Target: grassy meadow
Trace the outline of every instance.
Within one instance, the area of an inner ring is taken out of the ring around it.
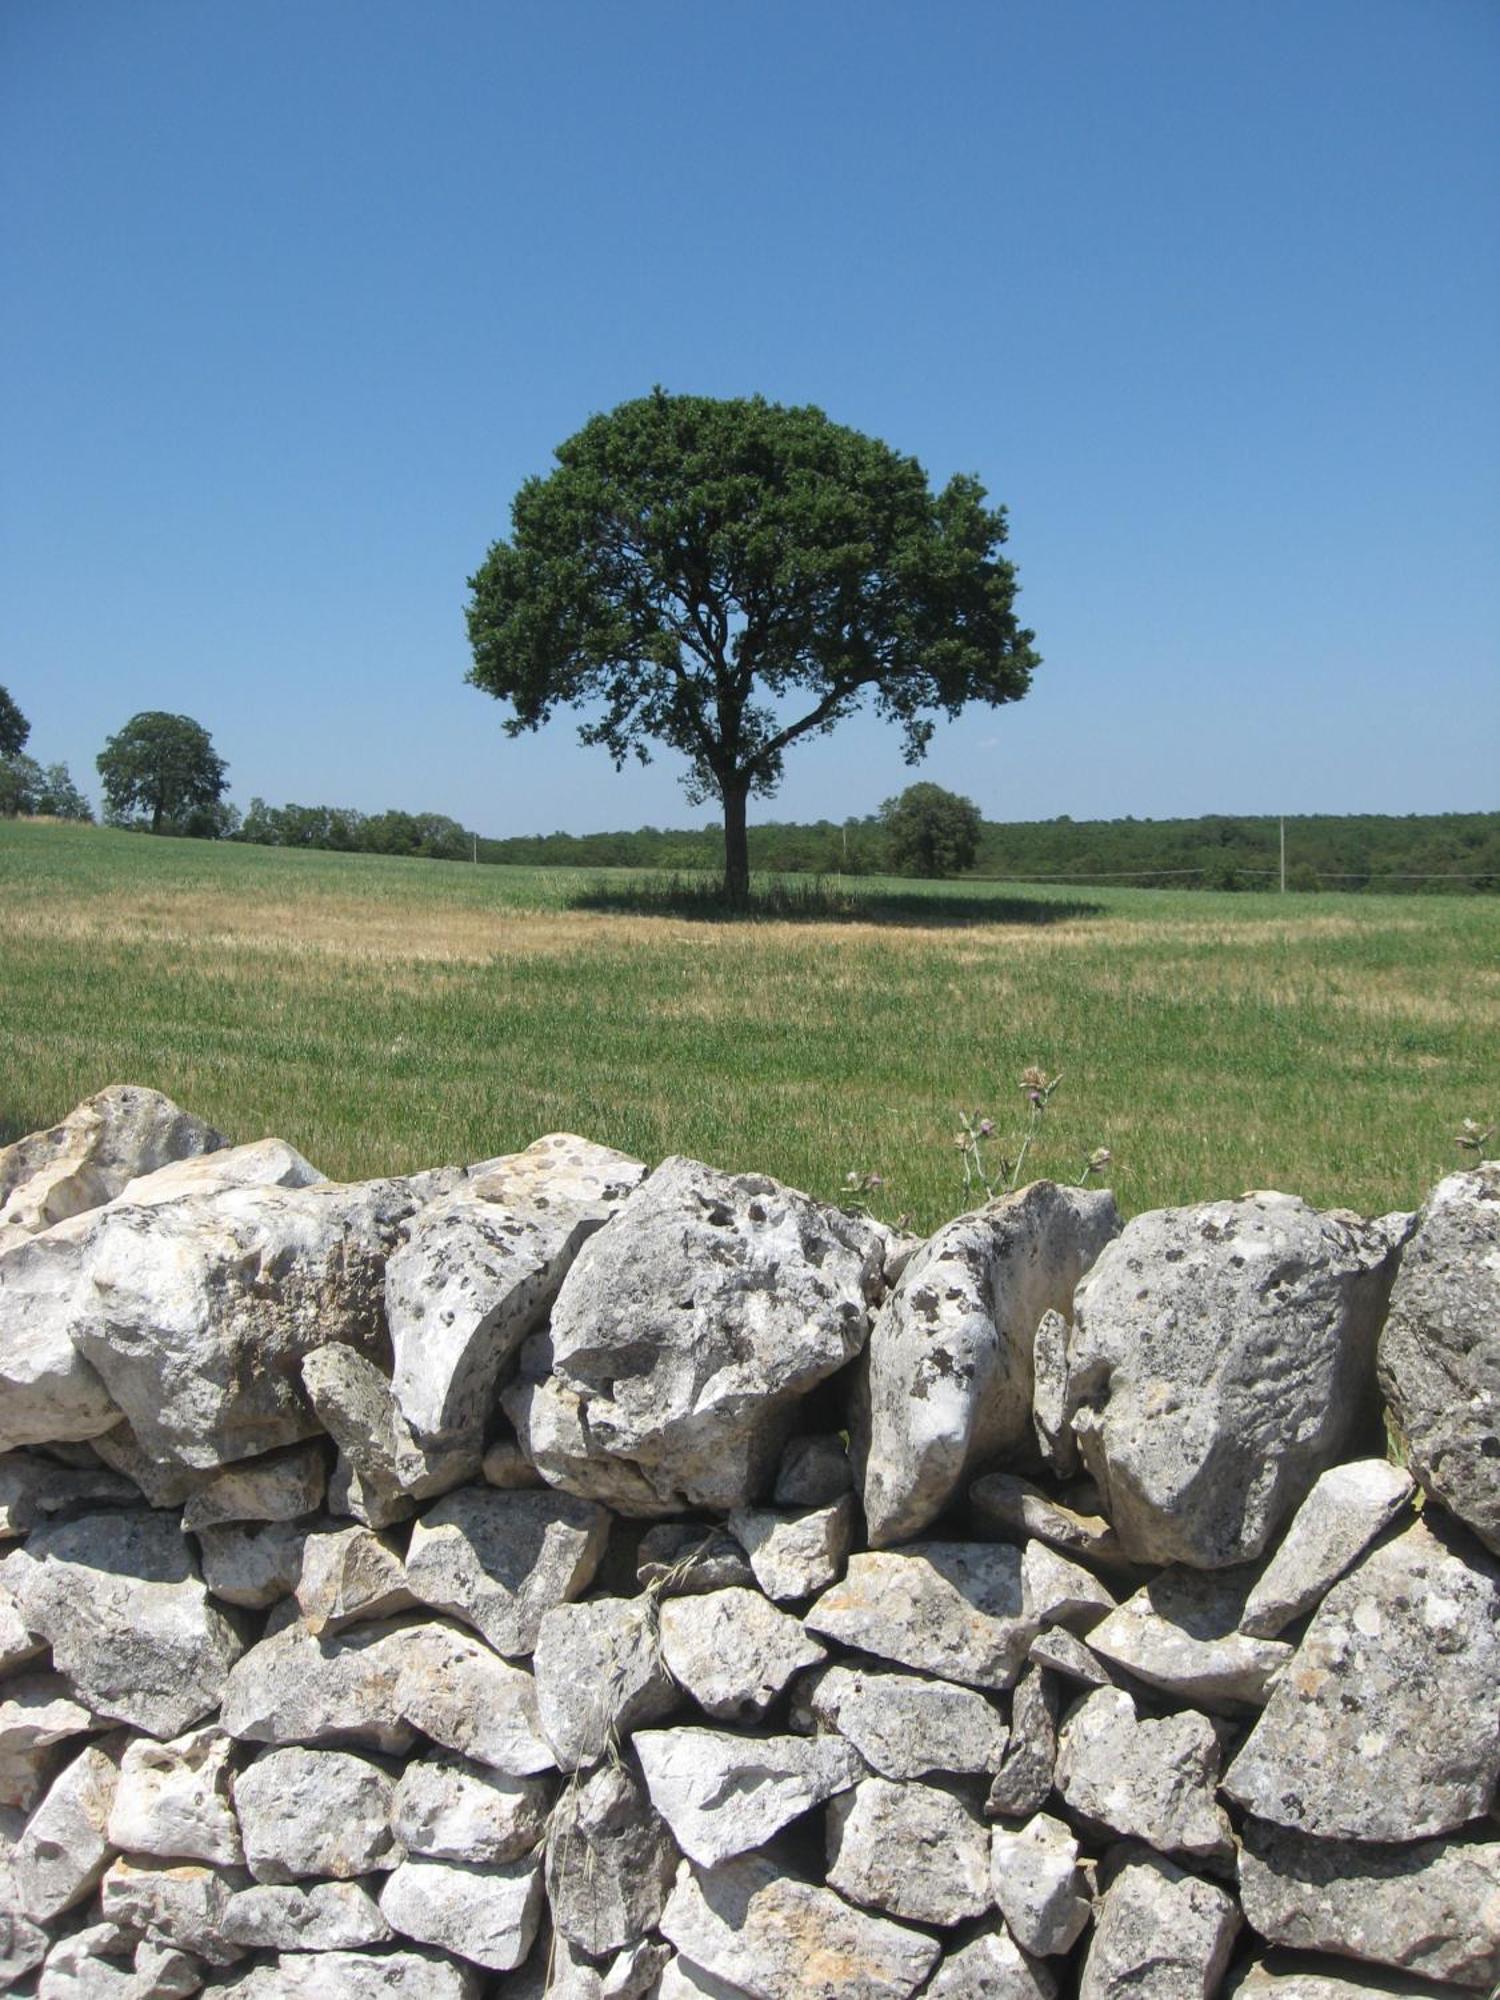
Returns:
[[[48,1123],[111,1080],[155,1085],[240,1140],[278,1133],[338,1178],[397,1172],[513,1150],[548,1130],[569,1129],[653,1160],[682,1151],[729,1169],[760,1169],[829,1199],[852,1168],[886,1177],[873,1209],[928,1229],[964,1205],[954,1136],[959,1108],[989,1114],[1011,1151],[1024,1126],[1020,1073],[1030,1063],[1064,1075],[1027,1171],[1072,1179],[1096,1145],[1112,1149],[1110,1180],[1126,1212],[1271,1186],[1371,1212],[1410,1205],[1465,1157],[1452,1144],[1463,1117],[1500,1118],[1500,901],[1490,898],[1232,894],[851,880],[823,911],[816,894],[792,884],[788,915],[729,925],[629,874],[419,862],[168,840],[82,827],[0,821],[0,1143]]]

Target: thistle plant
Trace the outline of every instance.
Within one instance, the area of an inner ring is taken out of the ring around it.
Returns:
[[[973,1205],[981,1194],[986,1202],[1019,1187],[1027,1157],[1041,1129],[1052,1098],[1062,1080],[1062,1072],[1049,1076],[1041,1066],[1031,1065],[1024,1070],[1018,1084],[1027,1102],[1026,1124],[1014,1159],[1001,1152],[989,1152],[996,1128],[993,1119],[976,1111],[959,1113],[959,1130],[952,1142],[960,1154],[965,1203]],[[1097,1147],[1089,1154],[1076,1178],[1076,1186],[1107,1170],[1112,1158],[1109,1148]]]
[[[1466,1117],[1462,1122],[1462,1128],[1453,1141],[1459,1149],[1480,1156],[1495,1134],[1496,1128],[1493,1123],[1483,1127],[1478,1120]]]

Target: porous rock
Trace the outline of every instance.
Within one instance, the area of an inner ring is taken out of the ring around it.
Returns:
[[[74,1698],[71,1685],[62,1675],[45,1670],[21,1674],[0,1686],[0,1806],[29,1811],[43,1791],[48,1773],[60,1759],[56,1746],[99,1727],[90,1711]]]
[[[250,1885],[242,1871],[217,1869],[201,1864],[151,1862],[143,1865],[123,1855],[112,1861],[100,1883],[100,1907],[103,1918],[137,1934],[145,1933],[216,1965],[228,1965],[244,1955],[245,1948],[225,1937],[223,1915],[231,1894]]]
[[[352,1742],[395,1754],[411,1748],[412,1732],[401,1711],[396,1692],[415,1645],[409,1627],[399,1622],[357,1627],[347,1633],[316,1636],[295,1619],[253,1645],[230,1672],[223,1691],[221,1725],[232,1736],[247,1741],[274,1744]]]
[[[993,1899],[1019,1946],[1040,1957],[1066,1953],[1085,1929],[1092,1912],[1087,1883],[1078,1866],[1079,1846],[1065,1823],[1039,1812],[1018,1829],[994,1829],[990,1862]]]
[[[626,1767],[608,1763],[564,1791],[548,1833],[545,1866],[548,1899],[555,1929],[583,1952],[597,1958],[623,1949],[647,1936],[657,1924],[673,1882],[680,1856],[670,1833]]]
[[[516,1860],[533,1850],[545,1831],[554,1791],[547,1777],[512,1777],[448,1755],[409,1761],[396,1783],[391,1806],[391,1829],[408,1854],[480,1864]]]
[[[189,1531],[236,1522],[291,1521],[318,1511],[326,1488],[326,1461],[322,1441],[310,1441],[252,1459],[239,1461],[214,1473],[188,1497],[182,1511],[182,1526]]]
[[[908,2000],[927,1977],[941,1954],[933,1937],[854,1908],[830,1890],[794,1879],[760,1856],[745,1856],[704,1871],[683,1864],[659,1926],[663,1935],[695,1966],[712,1967],[714,1977],[758,2000],[801,2000],[826,1992],[847,2000]]]
[[[106,1829],[119,1773],[119,1743],[90,1743],[62,1771],[28,1821],[16,1843],[11,1859],[23,1914],[36,1923],[48,1923],[90,1895],[114,1852]]]
[[[646,1595],[631,1598],[605,1597],[555,1607],[542,1618],[533,1660],[539,1719],[564,1771],[592,1763],[638,1726],[667,1717],[681,1699],[662,1659],[655,1603]]]
[[[1409,1473],[1383,1459],[1367,1459],[1336,1466],[1321,1475],[1297,1513],[1286,1536],[1247,1596],[1239,1622],[1240,1631],[1255,1637],[1272,1638],[1319,1603],[1328,1590],[1399,1515],[1416,1489]]]
[[[350,1345],[331,1342],[315,1347],[302,1358],[300,1373],[304,1390],[316,1416],[340,1449],[336,1480],[330,1484],[330,1506],[337,1511],[354,1513],[372,1527],[409,1516],[416,1501],[435,1497],[476,1476],[482,1461],[474,1440],[429,1443],[415,1437],[396,1404],[389,1379],[376,1363]]]
[[[394,1695],[402,1717],[436,1743],[506,1775],[523,1777],[555,1769],[557,1759],[541,1731],[533,1678],[528,1672],[503,1660],[470,1635],[433,1622],[407,1629],[395,1637],[391,1647],[401,1665]]]
[[[1129,1693],[1109,1687],[1090,1694],[1067,1716],[1060,1731],[1055,1780],[1059,1793],[1076,1813],[1123,1836],[1140,1838],[1158,1852],[1224,1860],[1234,1852],[1228,1819],[1215,1803],[1221,1748],[1212,1724],[1202,1715],[1186,1709],[1156,1721],[1139,1717]]]
[[[1057,1985],[1047,1970],[1026,1957],[1002,1924],[993,1924],[960,1948],[947,1953],[930,1983],[923,1990],[923,2000],[1055,2000]]]
[[[297,1188],[232,1188],[151,1207],[118,1206],[102,1219],[85,1258],[83,1292],[70,1331],[74,1343],[99,1374],[145,1451],[162,1461],[203,1468],[254,1455],[313,1436],[320,1427],[300,1385],[299,1364],[310,1349],[333,1339],[375,1356],[385,1345],[383,1278],[385,1260],[414,1202],[404,1182],[391,1180]]]
[[[766,1843],[782,1826],[859,1780],[865,1770],[853,1747],[838,1737],[773,1736],[758,1738],[688,1727],[636,1733],[634,1744],[653,1803],[684,1853],[707,1868]]]
[[[876,1552],[852,1557],[845,1579],[822,1596],[806,1615],[805,1624],[813,1632],[902,1665],[977,1687],[1006,1688],[1014,1683],[1039,1624],[1023,1605],[1022,1551],[1012,1546],[929,1541],[895,1552]]]
[[[1054,1680],[1040,1666],[1028,1665],[1013,1693],[1009,1743],[995,1773],[985,1808],[990,1816],[1027,1816],[1039,1810],[1052,1788],[1059,1700]]]
[[[936,1787],[913,1783],[895,1783],[874,1775],[831,1801],[827,1818],[828,1886],[855,1902],[913,1922],[950,1925],[981,1915],[990,1905],[990,1832],[960,1800]]]
[[[1225,1890],[1188,1873],[1160,1855],[1144,1849],[1128,1847],[1111,1851],[1101,1877],[1102,1894],[1079,1990],[1080,2000],[1137,2000],[1146,1993],[1154,2000],[1211,2000],[1227,1967],[1241,1921],[1235,1902]]]
[[[568,1134],[553,1134],[511,1159],[491,1162],[450,1194],[423,1207],[386,1268],[386,1307],[395,1356],[392,1392],[406,1423],[421,1438],[481,1442],[503,1372],[526,1338],[542,1324],[582,1243],[612,1217],[646,1175],[644,1164]]]
[[[766,1177],[724,1175],[693,1161],[674,1157],[650,1175],[610,1227],[584,1245],[558,1296],[548,1334],[523,1355],[523,1383],[504,1401],[528,1455],[551,1483],[609,1502],[628,1514],[669,1515],[686,1505],[726,1510],[758,1501],[768,1489],[802,1397],[863,1349],[882,1280],[883,1232],[868,1220],[820,1205]]]
[[[1470,1527],[1491,1550],[1500,1554],[1500,1160],[1442,1180],[1420,1212],[1416,1229],[1404,1252],[1378,1349],[1379,1382],[1406,1443],[1411,1468],[1424,1487]]]
[[[55,1665],[69,1677],[77,1693],[96,1712],[165,1738],[178,1735],[216,1708],[227,1673],[242,1651],[242,1640],[226,1616],[210,1600],[181,1530],[172,1518],[140,1509],[87,1515],[42,1527],[0,1564],[0,1576],[12,1592],[29,1628],[50,1641]]]
[[[1039,1318],[1049,1310],[1069,1312],[1076,1284],[1120,1226],[1112,1195],[1042,1181],[945,1225],[912,1256],[873,1328],[868,1352],[867,1429],[862,1422],[852,1438],[871,1544],[878,1548],[916,1536],[943,1511],[966,1477],[987,1460],[1034,1456],[1031,1434],[1033,1343]]]
[[[1421,1520],[1393,1540],[1378,1547],[1326,1596],[1253,1732],[1225,1776],[1224,1789],[1256,1816],[1320,1837],[1405,1842],[1451,1831],[1489,1808],[1500,1768],[1500,1570],[1475,1549],[1469,1563]]]
[[[794,1719],[837,1732],[853,1745],[869,1768],[889,1780],[910,1781],[935,1774],[974,1775],[996,1770],[1005,1751],[1009,1733],[999,1713],[979,1691],[886,1668],[838,1662],[809,1677],[796,1696]]]
[[[102,1206],[123,1191],[129,1183],[173,1162],[223,1149],[229,1142],[201,1119],[184,1111],[158,1091],[131,1085],[112,1085],[83,1101],[56,1126],[27,1135],[0,1150],[0,1254],[21,1238],[34,1236],[71,1217]]]
[[[404,1855],[391,1829],[392,1780],[377,1764],[347,1751],[289,1746],[267,1752],[234,1778],[233,1793],[248,1869],[257,1882],[286,1883],[301,1877],[348,1879],[395,1865]]]
[[[482,1981],[477,1969],[430,1953],[407,1950],[343,1952],[339,1951],[282,1953],[273,1962],[258,1965],[216,1985],[213,1990],[238,2000],[334,2000],[416,2000],[479,2000]]]
[[[850,1494],[826,1506],[798,1513],[759,1509],[737,1509],[730,1515],[730,1530],[746,1550],[756,1582],[767,1596],[779,1602],[801,1600],[824,1590],[842,1575],[849,1555],[854,1527],[854,1500]]]
[[[1500,1978],[1500,1843],[1442,1839],[1400,1848],[1311,1839],[1251,1819],[1246,1822],[1240,1864],[1240,1892],[1247,1921],[1268,1942],[1337,1954],[1488,1992]]]
[[[299,1884],[260,1884],[230,1895],[222,1919],[224,1936],[231,1942],[256,1950],[315,1952],[353,1950],[388,1941],[394,1935],[367,1886],[354,1880],[318,1881],[306,1887]]]
[[[542,1913],[542,1870],[540,1858],[478,1867],[451,1861],[412,1859],[403,1862],[387,1879],[380,1893],[380,1910],[394,1929],[418,1942],[431,1945],[493,1971],[507,1972],[521,1965],[530,1950]]]
[[[828,1653],[795,1618],[771,1605],[759,1592],[738,1587],[664,1600],[658,1609],[662,1659],[672,1678],[713,1718],[727,1722],[760,1718],[799,1671],[822,1663]]]
[[[210,1594],[226,1602],[250,1609],[266,1609],[294,1592],[301,1578],[304,1547],[314,1522],[240,1523],[200,1530],[198,1538],[203,1577]]]
[[[229,1793],[230,1762],[234,1746],[232,1739],[212,1724],[167,1742],[137,1737],[125,1746],[108,1824],[109,1841],[115,1848],[134,1854],[234,1866],[243,1863],[243,1848]]]
[[[608,1540],[610,1521],[605,1509],[566,1493],[501,1491],[480,1487],[453,1492],[430,1508],[414,1526],[406,1557],[407,1585],[420,1600],[471,1625],[501,1654],[523,1658],[533,1651],[542,1617],[556,1605],[580,1596],[593,1579]]]
[[[1238,1705],[1263,1706],[1277,1677],[1292,1657],[1294,1649],[1284,1642],[1247,1636],[1240,1628],[1248,1581],[1245,1572],[1204,1572],[1178,1567],[1163,1571],[1087,1633],[1090,1649],[1150,1686],[1207,1709]]]
[[[1103,1253],[1079,1287],[1069,1355],[1068,1405],[1079,1450],[1122,1545],[1137,1560],[1217,1569],[1257,1558],[1373,1408],[1374,1344],[1395,1261],[1387,1235],[1349,1215],[1318,1212],[1292,1196],[1258,1192],[1239,1199],[1138,1215]]]
[[[361,1524],[340,1528],[316,1529],[306,1535],[294,1593],[304,1622],[314,1634],[342,1629],[357,1622],[386,1619],[416,1607],[417,1600],[408,1588],[403,1561],[392,1543]]]

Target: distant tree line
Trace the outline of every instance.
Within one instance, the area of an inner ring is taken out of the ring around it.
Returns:
[[[30,737],[30,724],[6,688],[0,685],[0,817],[41,816],[84,821],[93,820],[92,807],[74,783],[65,763],[54,763],[44,767],[23,750]]]
[[[231,837],[243,842],[286,848],[304,848],[445,860],[472,860],[474,836],[453,818],[433,812],[411,813],[395,809],[369,815],[348,807],[288,805],[274,808],[256,796]]]

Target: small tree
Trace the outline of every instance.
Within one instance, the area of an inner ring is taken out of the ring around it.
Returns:
[[[867,702],[903,729],[907,762],[923,757],[938,713],[953,717],[970,701],[996,705],[1023,697],[1039,659],[1014,615],[1015,572],[1000,553],[1007,522],[974,476],[958,475],[934,493],[919,462],[812,409],[657,392],[592,420],[557,450],[557,469],[525,483],[512,506],[512,540],[496,542],[470,584],[471,683],[513,705],[508,733],[539,728],[559,705],[587,708],[581,740],[607,748],[618,767],[662,744],[687,758],[689,796],[723,806],[726,900],[739,907],[748,897],[747,799],[774,791],[792,743],[831,730]]]
[[[967,798],[950,792],[933,783],[924,782],[908,787],[900,796],[886,801],[881,814],[890,842],[891,864],[896,873],[931,878],[960,874],[972,867],[977,856],[983,821],[977,807]]]
[[[30,725],[5,687],[0,686],[0,757],[12,757],[22,752],[30,734]]]
[[[219,837],[225,826],[218,805],[225,787],[227,767],[214,751],[208,732],[189,717],[158,712],[141,712],[106,743],[96,762],[103,786],[107,817],[112,824],[136,826],[146,822],[151,832],[192,831],[203,837]]]

